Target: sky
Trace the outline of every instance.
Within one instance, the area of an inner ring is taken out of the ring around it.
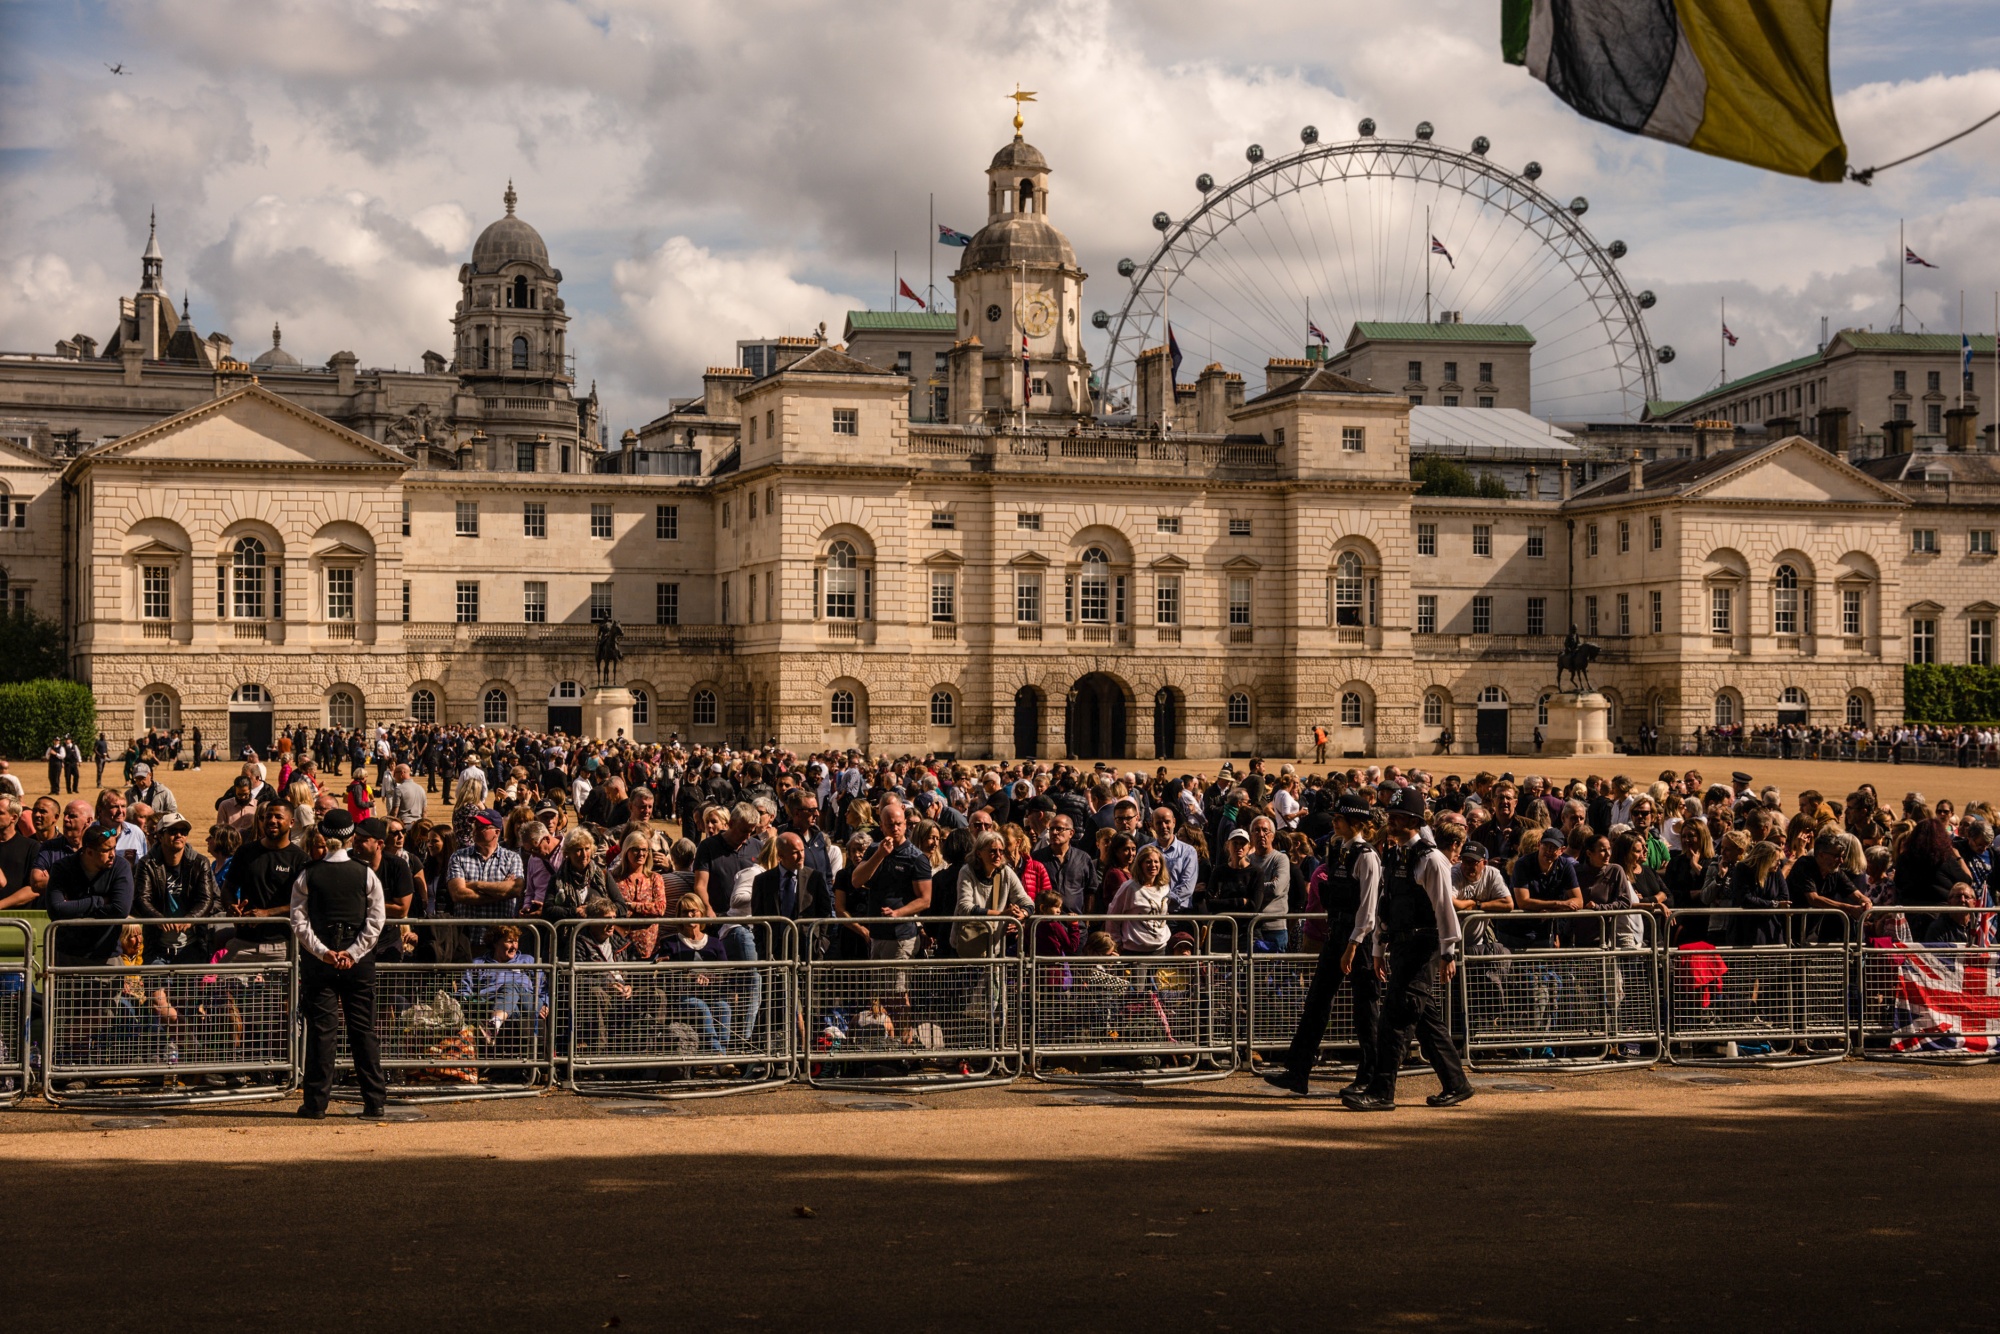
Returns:
[[[427,348],[449,352],[458,269],[511,179],[560,270],[580,379],[597,382],[614,438],[698,389],[701,367],[734,360],[734,339],[839,328],[845,310],[887,305],[894,263],[919,288],[934,256],[941,287],[959,252],[930,247],[928,216],[970,232],[984,222],[984,163],[1009,136],[1015,85],[1036,90],[1027,133],[1054,165],[1054,214],[1090,274],[1086,305],[1117,308],[1116,260],[1155,244],[1153,210],[1187,211],[1197,172],[1235,177],[1249,142],[1290,146],[1304,123],[1342,137],[1365,115],[1393,134],[1428,118],[1447,144],[1490,136],[1496,162],[1541,161],[1551,193],[1587,195],[1593,232],[1627,241],[1626,283],[1658,293],[1647,329],[1681,354],[1660,372],[1663,396],[1687,398],[1717,382],[1718,304],[1728,301],[1731,374],[1812,351],[1821,325],[1881,328],[1895,321],[1898,219],[1910,246],[1938,268],[1907,268],[1909,325],[1955,332],[1963,290],[1969,329],[1990,330],[2000,275],[2000,123],[1864,187],[1785,179],[1585,122],[1499,54],[1496,0],[989,0],[981,5],[835,0],[0,0],[0,299],[0,350],[47,352],[73,332],[108,338],[119,297],[135,291],[150,210],[157,210],[168,285],[188,294],[197,328],[229,332],[241,356],[262,352],[279,320],[287,349],[311,364],[347,348],[366,366],[416,367]],[[1835,0],[1831,69],[1851,163],[1867,166],[1924,146],[2000,108],[2000,9],[1987,0]]]

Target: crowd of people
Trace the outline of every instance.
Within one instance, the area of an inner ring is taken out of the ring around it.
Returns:
[[[1895,764],[1942,763],[1961,768],[2000,767],[2000,726],[1904,723],[1876,727],[1810,725],[1795,723],[1696,727],[1687,754],[1723,756],[1759,755],[1783,759],[1870,760]],[[1658,731],[1643,736],[1639,754],[1659,753],[1660,746]]]
[[[1360,980],[1399,929],[1429,932],[1444,976],[1459,957],[1579,939],[1542,915],[1614,907],[1651,915],[1675,943],[1757,944],[1773,929],[1764,919],[1704,915],[1703,908],[1792,906],[1861,916],[1880,906],[1991,905],[1992,811],[1909,795],[1886,801],[1867,783],[1841,796],[1800,791],[1790,803],[1740,770],[1714,782],[1695,769],[1565,780],[1482,771],[1467,777],[1393,765],[1307,773],[1254,760],[1206,774],[1041,761],[989,762],[585,741],[506,728],[380,728],[365,737],[327,732],[282,736],[270,756],[247,758],[212,811],[186,812],[157,774],[164,738],[139,738],[122,759],[126,780],[87,799],[30,801],[0,765],[0,909],[42,909],[57,923],[56,962],[118,966],[284,958],[289,914],[301,875],[331,855],[363,862],[380,883],[386,921],[366,942],[373,958],[468,965],[460,1001],[484,1050],[548,1022],[546,977],[528,967],[565,920],[577,961],[596,964],[577,1050],[629,1021],[634,983],[617,969],[654,959],[709,963],[651,1013],[721,1067],[756,1054],[765,991],[732,967],[790,948],[882,962],[882,984],[838,1013],[805,1017],[821,1052],[853,1044],[945,1046],[897,962],[923,957],[1077,957],[1064,979],[1096,978],[1112,959],[1209,953],[1224,919],[1234,948],[1323,957],[1307,1028],[1328,987],[1355,976],[1358,1023],[1378,1023]],[[177,996],[123,987],[110,1002],[123,1018],[92,1037],[145,1026],[163,1049],[176,1045]],[[1435,925],[1392,922],[1385,906],[1398,882],[1451,900]],[[1917,933],[1979,930],[1963,916],[1911,914]],[[1303,1029],[1289,1063],[1302,1081],[1320,1040]],[[791,919],[790,944],[732,918]],[[1120,1000],[1172,1025],[1156,994]],[[1379,859],[1373,882],[1357,871],[1363,851]],[[1381,1018],[1395,1032],[1411,1028],[1415,1012]],[[137,931],[91,922],[145,918]],[[1456,916],[1477,912],[1475,930],[1461,934]]]

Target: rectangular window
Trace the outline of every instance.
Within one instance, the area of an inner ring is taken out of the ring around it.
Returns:
[[[1454,361],[1445,361],[1443,365],[1443,381],[1448,382],[1456,382],[1458,378],[1458,364]]]
[[[731,609],[731,597],[730,580],[726,576],[720,580],[720,596],[721,624],[732,624]]]
[[[1911,663],[1919,665],[1931,664],[1937,662],[1937,623],[1934,619],[1920,618],[1911,621]]]
[[[778,582],[778,573],[774,570],[765,577],[765,600],[764,619],[768,622],[776,619],[775,608],[776,589]]]
[[[1413,383],[1423,382],[1423,362],[1414,360],[1407,363],[1407,381]]]
[[[547,537],[547,525],[546,504],[542,502],[523,502],[523,534],[525,538],[542,539]]]
[[[1974,529],[1969,532],[1968,547],[1969,553],[1975,555],[1991,555],[1995,554],[1994,529]]]
[[[1928,434],[1939,434],[1942,430],[1942,404],[1932,403],[1927,405],[1926,428]]]
[[[1015,620],[1022,624],[1040,624],[1042,617],[1042,579],[1039,574],[1017,573],[1015,592]]]
[[[458,501],[455,505],[455,534],[461,537],[475,537],[479,536],[478,506],[476,501]]]
[[[1437,598],[1435,594],[1418,594],[1417,599],[1415,633],[1424,634],[1436,633],[1437,626]]]
[[[1937,393],[1941,391],[1941,372],[1934,370],[1926,372],[1926,388],[1928,393]]]
[[[1492,553],[1492,529],[1490,524],[1474,524],[1472,532],[1472,547],[1473,555],[1479,557],[1490,557]]]
[[[356,570],[351,567],[331,567],[326,570],[326,618],[330,621],[353,622],[356,617]]]
[[[1533,559],[1541,559],[1546,557],[1546,529],[1542,526],[1530,526],[1527,531],[1526,548],[1527,557]]]
[[[1897,394],[1907,394],[1907,370],[1895,370],[1893,374],[1893,392]]]
[[[401,535],[407,537],[411,535],[412,502],[406,499],[401,502]]]
[[[748,495],[748,520],[754,523],[758,517],[758,494],[753,488]]]
[[[679,625],[679,584],[675,582],[660,582],[656,584],[655,621],[657,625],[672,626]]]
[[[932,571],[930,579],[930,620],[935,623],[950,623],[956,621],[955,575],[947,571]]]
[[[1234,576],[1229,579],[1229,598],[1228,615],[1230,627],[1249,627],[1252,623],[1252,581],[1249,577]]]
[[[1176,626],[1180,624],[1181,585],[1179,575],[1160,575],[1156,582],[1155,624],[1162,626]]]
[[[1994,619],[1980,618],[1969,621],[1968,642],[1968,664],[1989,667],[1994,665]]]
[[[1842,635],[1848,637],[1860,637],[1863,633],[1863,597],[1861,589],[1843,589],[1841,594],[1842,602]]]
[[[1016,519],[1016,526],[1018,531],[1042,531],[1042,515],[1038,512],[1017,512]]]
[[[1441,402],[1443,406],[1452,407],[1460,406],[1460,395],[1450,393],[1441,396]]]
[[[1158,515],[1156,519],[1156,533],[1171,535],[1179,535],[1182,530],[1182,523],[1179,515]]]
[[[1076,619],[1076,580],[1074,576],[1066,576],[1064,582],[1064,619],[1066,623],[1074,623]]]
[[[536,446],[534,442],[522,441],[516,443],[515,471],[531,473],[536,471]]]
[[[412,587],[410,581],[404,580],[401,585],[401,619],[403,623],[408,623],[411,619],[411,609]]]
[[[1228,535],[1232,537],[1252,537],[1252,521],[1248,518],[1231,518],[1228,522]]]
[[[1594,558],[1598,555],[1599,547],[1599,529],[1597,523],[1588,523],[1585,528],[1585,540],[1586,556]]]
[[[1491,633],[1492,599],[1490,595],[1475,595],[1472,600],[1472,634],[1477,635],[1487,635]]]
[[[458,623],[475,623],[479,622],[480,602],[480,587],[477,581],[457,581],[455,592],[455,618]]]
[[[612,506],[607,503],[592,503],[590,513],[590,534],[593,540],[609,540],[613,534]]]
[[[1285,443],[1285,431],[1283,427],[1273,428],[1272,437],[1272,442],[1275,447],[1282,449]]]
[[[1365,452],[1365,428],[1358,426],[1342,427],[1342,446],[1343,452]]]
[[[1408,395],[1408,402],[1410,406],[1420,406],[1424,405],[1424,395],[1419,393]]]
[[[858,436],[858,410],[851,408],[835,408],[833,412],[833,433],[837,435]]]
[[[1909,420],[1909,404],[1905,402],[1898,402],[1893,405],[1892,415],[1894,420],[1900,421]]]
[[[732,509],[732,502],[725,500],[722,505],[721,512],[721,526],[725,531],[731,527]]]
[[[559,448],[560,471],[566,474],[573,471],[573,446],[569,443],[562,443]]]
[[[930,520],[930,526],[933,531],[955,531],[955,514],[949,510],[932,510]]]
[[[524,585],[523,606],[523,619],[525,623],[534,624],[547,623],[548,587],[546,581],[525,581]]]
[[[1659,590],[1650,590],[1649,595],[1650,617],[1650,634],[1659,635],[1664,632],[1664,599],[1663,592]]]
[[[1585,618],[1584,634],[1592,636],[1599,635],[1598,599],[1597,595],[1585,595]]]
[[[669,541],[678,540],[678,506],[662,504],[656,506],[655,521],[656,540]]]
[[[1630,521],[1620,519],[1617,527],[1618,545],[1619,554],[1627,554],[1630,550]]]
[[[1417,528],[1417,554],[1421,556],[1435,556],[1437,552],[1437,525],[1433,523],[1418,523]]]
[[[1484,383],[1491,383],[1493,379],[1493,362],[1479,362],[1479,382]]]
[[[759,575],[751,572],[748,577],[745,611],[746,620],[753,621],[757,620],[758,607]]]
[[[1663,547],[1663,518],[1657,514],[1649,517],[1649,533],[1650,549],[1660,551]]]
[[[1718,635],[1725,635],[1733,633],[1733,590],[1726,587],[1716,587],[1711,590],[1711,633]]]
[[[911,371],[912,353],[907,350],[899,350],[895,353],[894,364],[895,373],[908,377]]]
[[[1546,633],[1546,597],[1537,595],[1527,598],[1526,633],[1531,636],[1539,636]]]
[[[1912,529],[1911,542],[1912,553],[1934,554],[1938,551],[1936,529]]]
[[[142,570],[142,616],[148,620],[170,620],[172,613],[171,596],[172,566],[144,566]]]
[[[607,581],[592,583],[590,591],[590,619],[592,624],[600,624],[612,620],[612,584]]]
[[[1615,595],[1616,599],[1617,634],[1622,637],[1631,635],[1630,604],[1630,593],[1620,592]]]

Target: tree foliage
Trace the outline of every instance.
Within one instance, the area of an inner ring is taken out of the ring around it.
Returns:
[[[1905,665],[1904,716],[1908,721],[1944,724],[2000,723],[2000,667],[1959,664]]]
[[[1412,479],[1420,483],[1417,494],[1423,496],[1468,497],[1506,499],[1509,493],[1504,481],[1490,472],[1482,472],[1476,479],[1468,468],[1452,460],[1435,456],[1425,456],[1412,461]]]
[[[37,759],[53,739],[69,735],[87,754],[96,737],[95,699],[88,687],[73,681],[44,679],[0,684],[0,752],[16,758]]]
[[[0,611],[0,683],[45,680],[68,677],[68,668],[66,647],[60,623],[25,608],[11,612]]]

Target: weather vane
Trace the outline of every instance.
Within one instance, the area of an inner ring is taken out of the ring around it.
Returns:
[[[1024,125],[1024,121],[1021,112],[1021,104],[1036,101],[1036,93],[1032,91],[1023,91],[1017,82],[1015,91],[1007,96],[1016,103],[1016,110],[1013,119],[1013,125],[1016,132],[1016,138],[1020,138]]]

